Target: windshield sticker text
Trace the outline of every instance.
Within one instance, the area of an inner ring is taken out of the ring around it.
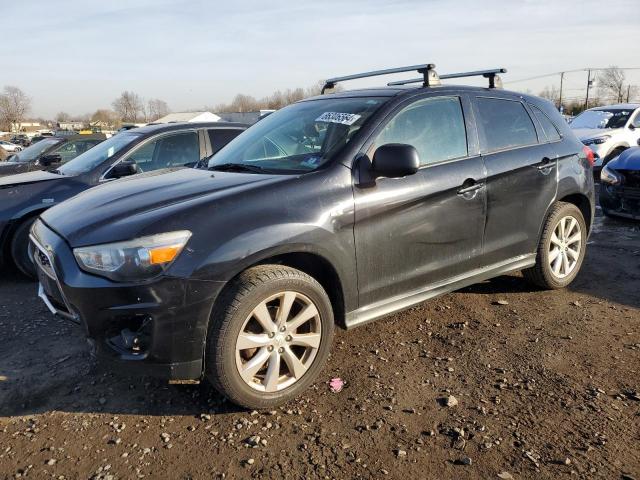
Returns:
[[[354,124],[361,116],[357,114],[346,113],[332,112],[325,112],[314,121],[318,122],[335,123],[349,126]]]

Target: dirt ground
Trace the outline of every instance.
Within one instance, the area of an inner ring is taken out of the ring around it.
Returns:
[[[206,385],[167,385],[153,379],[119,376],[92,365],[80,328],[51,316],[35,295],[35,285],[3,272],[0,285],[0,478],[275,478],[525,479],[586,478],[640,480],[640,224],[597,217],[582,273],[568,290],[536,292],[518,274],[504,276],[446,296],[381,321],[348,332],[338,331],[330,360],[319,381],[299,399],[270,413],[238,410]],[[327,382],[337,376],[347,383],[340,393],[331,393]]]

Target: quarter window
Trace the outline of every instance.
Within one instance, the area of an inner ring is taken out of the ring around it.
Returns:
[[[391,143],[398,143],[411,145],[416,148],[422,165],[463,157],[467,155],[467,141],[463,113],[459,97],[433,97],[415,102],[402,110],[386,125],[375,141],[375,147]]]
[[[547,115],[538,108],[530,104],[530,106],[534,114],[541,125],[544,132],[549,142],[559,141],[561,137],[557,129],[551,120],[547,116]]]
[[[480,121],[482,125],[486,142],[486,148],[489,152],[529,145],[536,144],[538,140],[533,122],[522,103],[518,101],[479,97],[477,99]]]

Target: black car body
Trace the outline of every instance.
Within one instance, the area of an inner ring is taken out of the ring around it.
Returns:
[[[594,211],[592,167],[583,147],[550,102],[531,96],[489,88],[440,86],[424,88],[390,87],[342,92],[304,100],[270,115],[247,130],[210,162],[210,170],[184,170],[139,176],[94,189],[48,211],[34,225],[32,237],[41,283],[41,296],[52,311],[81,322],[101,358],[171,379],[198,379],[222,360],[220,348],[207,344],[220,338],[219,325],[234,287],[247,271],[259,268],[246,289],[264,280],[275,282],[291,268],[316,280],[329,297],[335,321],[349,329],[411,306],[432,297],[509,271],[534,268],[546,219],[562,204],[582,213],[588,231]],[[94,260],[93,246],[153,237],[164,232],[187,232],[184,249],[163,271],[143,279],[81,267],[78,254]],[[214,373],[214,384],[244,406],[266,405],[276,397],[243,397],[222,377]],[[425,130],[421,111],[426,105],[435,120]],[[417,150],[426,163],[415,164]],[[273,264],[282,270],[259,270]],[[215,360],[204,357],[210,347]],[[431,140],[422,146],[424,134]]]
[[[185,123],[159,125],[142,128],[116,135],[53,171],[36,171],[0,178],[0,248],[5,260],[11,258],[18,263],[24,260],[20,253],[20,249],[27,251],[28,239],[15,237],[18,232],[23,232],[25,227],[45,210],[66,200],[87,189],[139,171],[148,171],[171,167],[194,166],[200,161],[210,156],[245,129],[246,125],[227,123]],[[46,138],[34,146],[50,141]],[[26,266],[17,265],[24,271]]]
[[[105,134],[94,134],[90,135],[76,135],[61,137],[44,137],[23,150],[11,156],[5,161],[0,163],[0,177],[38,170],[54,169],[84,153],[106,139]]]
[[[640,147],[633,147],[623,151],[620,155],[609,162],[603,169],[601,173],[601,183],[599,193],[599,202],[605,214],[640,220]]]

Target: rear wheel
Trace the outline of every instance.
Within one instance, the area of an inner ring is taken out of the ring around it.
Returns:
[[[37,217],[32,217],[22,222],[17,228],[11,241],[11,253],[14,263],[20,272],[29,278],[34,279],[36,278],[36,272],[34,263],[29,250],[29,233],[31,228]]]
[[[329,298],[319,283],[307,274],[293,268],[276,265],[266,265],[252,268],[242,273],[223,294],[212,316],[209,329],[205,359],[207,376],[217,389],[234,402],[248,408],[269,408],[283,403],[301,393],[317,377],[329,354],[334,330],[333,314]]]
[[[587,229],[585,220],[580,210],[573,204],[558,201],[552,208],[547,218],[538,247],[535,266],[523,271],[524,278],[542,288],[551,289],[563,288],[572,282],[580,270],[585,255]]]

